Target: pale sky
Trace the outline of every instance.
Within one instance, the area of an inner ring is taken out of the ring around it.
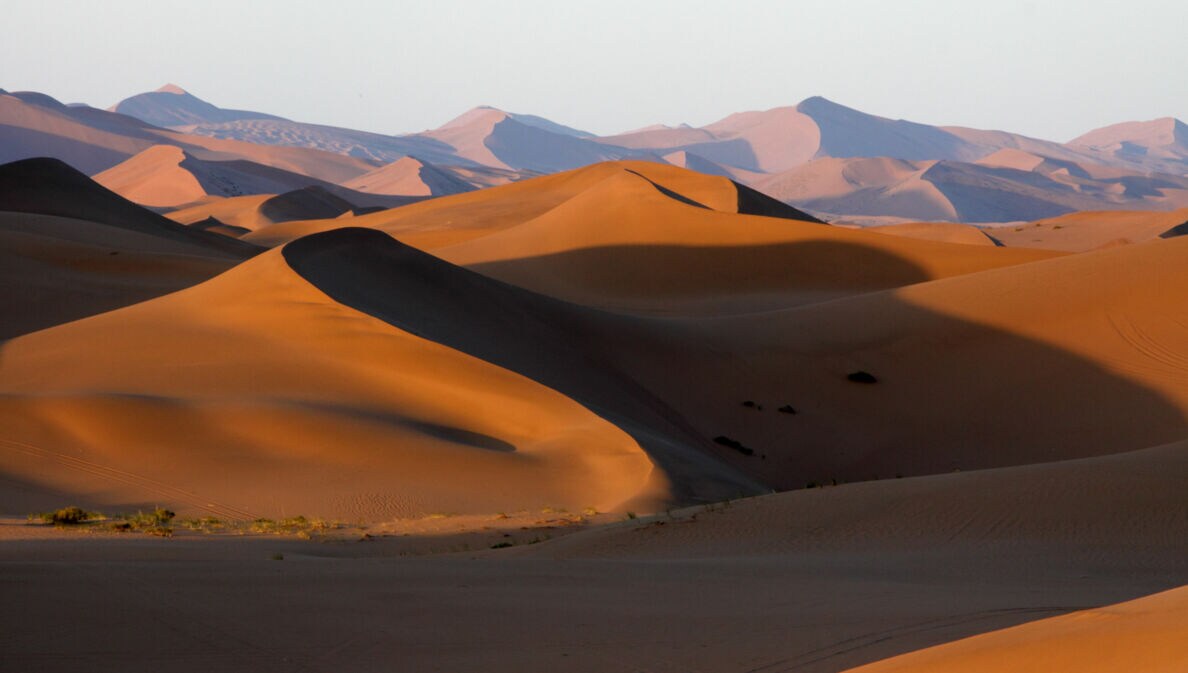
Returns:
[[[1009,130],[1060,142],[1107,123],[1172,116],[1188,121],[1188,2],[1173,0],[826,1],[761,0],[728,2],[620,0],[582,2],[557,0],[337,2],[255,0],[123,1],[1,0],[0,89],[41,91],[61,100],[108,107],[122,98],[172,82],[219,106],[263,111],[299,120],[388,133],[414,132],[434,127],[478,104],[534,114],[603,135],[657,123],[704,125],[734,112],[786,106],[816,94],[873,114],[925,123]]]

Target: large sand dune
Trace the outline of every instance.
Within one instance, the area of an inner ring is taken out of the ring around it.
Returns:
[[[1038,251],[981,249],[922,241],[904,240],[822,226],[808,216],[727,179],[648,162],[615,162],[357,218],[349,224],[377,228],[452,262],[541,293],[604,308],[645,313],[672,312],[744,311],[803,303],[1043,258]],[[290,223],[263,228],[245,238],[256,243],[272,244],[344,224],[329,221]]]
[[[653,501],[669,488],[630,436],[561,394],[507,370],[414,335],[425,328],[410,324],[408,332],[331,300],[290,268],[287,258],[297,254],[306,275],[340,277],[361,271],[346,264],[376,242],[365,240],[343,252],[324,248],[335,240],[302,242],[300,252],[273,251],[191,290],[6,342],[3,348],[3,472],[8,476],[37,486],[32,495],[67,492],[95,505],[132,506],[164,501],[186,511],[236,517],[304,512],[351,520],[457,512],[485,512],[552,505],[612,509],[636,498]],[[443,314],[419,314],[423,320],[463,320],[445,305]]]

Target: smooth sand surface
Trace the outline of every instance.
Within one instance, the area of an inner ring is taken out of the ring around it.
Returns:
[[[394,195],[419,196],[439,196],[473,191],[476,187],[462,179],[451,170],[441,168],[415,158],[408,156],[342,183],[346,187],[363,192]]]
[[[171,540],[88,535],[0,525],[0,591],[24,609],[0,613],[6,663],[18,670],[275,670],[708,671],[737,670],[832,672],[1026,622],[1049,633],[1042,619],[1091,609],[1184,585],[1188,513],[1182,500],[1188,456],[1183,444],[1083,461],[799,491],[674,512],[507,549],[467,551],[455,541],[378,536],[368,541],[184,535]],[[1126,638],[1126,613],[1096,627],[1101,638]],[[1177,650],[1164,648],[1134,662],[1176,662]],[[1146,632],[1155,637],[1181,622],[1152,618]],[[400,558],[425,543],[451,553]],[[1139,606],[1173,616],[1158,596]]]
[[[0,322],[0,338],[11,337],[135,303],[194,285],[234,266],[260,249],[213,234],[188,229],[119,197],[59,161],[35,159],[0,166]]]
[[[1103,673],[1126,670],[1148,673],[1178,673],[1188,666],[1188,586],[1135,600],[1049,619],[967,639],[855,669],[854,673],[960,671],[971,673],[988,673],[993,671],[1042,672],[1060,670]]]
[[[0,340],[129,305],[197,284],[231,268],[238,260],[190,244],[83,220],[35,214],[0,212],[0,316]]]
[[[209,196],[165,213],[168,218],[187,225],[202,221],[212,217],[227,225],[253,231],[275,223],[260,212],[260,206],[276,194],[258,194],[254,195],[223,198]]]
[[[198,200],[209,195],[194,174],[180,166],[187,156],[180,148],[164,145],[157,145],[145,150],[126,161],[96,175],[94,179],[100,184],[134,202],[150,207],[173,206]]]
[[[1188,207],[1166,212],[1132,211],[1089,211],[1073,213],[1059,217],[993,228],[988,232],[1008,246],[1078,252],[1151,240],[1158,237],[1167,231],[1188,221]]]
[[[708,437],[726,436],[755,451],[748,455],[723,447],[720,455],[777,487],[999,466],[1131,450],[1183,438],[1188,431],[1188,320],[1184,310],[1188,271],[1182,263],[1188,240],[1182,237],[974,273],[831,302],[748,315],[629,323],[603,336],[623,358],[618,362]],[[869,372],[878,382],[868,385],[847,380],[855,372]],[[796,414],[778,412],[787,404]]]
[[[947,222],[908,222],[904,223],[870,227],[868,230],[873,232],[919,239],[971,245],[994,246],[995,242],[988,233],[974,226]]]
[[[9,341],[0,352],[0,416],[4,417],[3,473],[51,493],[71,492],[92,506],[145,505],[165,499],[183,511],[236,518],[304,513],[330,518],[373,520],[438,512],[492,513],[501,510],[558,506],[612,510],[628,500],[664,491],[663,480],[652,482],[652,464],[632,438],[563,395],[509,371],[416,336],[334,302],[292,271],[280,251],[273,251],[191,290]],[[25,510],[48,500],[35,492],[23,501]]]

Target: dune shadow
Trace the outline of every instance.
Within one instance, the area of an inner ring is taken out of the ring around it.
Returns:
[[[483,450],[505,453],[516,452],[516,446],[491,435],[466,430],[461,428],[429,422],[394,413],[371,410],[359,407],[302,400],[300,401],[286,401],[285,406],[291,406],[313,412],[346,417],[411,430],[446,442]]]
[[[896,257],[875,248],[826,240],[767,244],[706,246],[688,245],[623,245],[583,248],[537,256],[478,263],[468,268],[481,274],[523,286],[573,288],[579,293],[598,294],[614,297],[635,295],[663,301],[663,297],[738,295],[787,292],[791,296],[820,290],[833,298],[843,294],[895,288],[930,280],[932,276],[913,262]]]
[[[721,463],[707,452],[688,448],[707,443],[662,401],[619,370],[587,323],[589,310],[519,288],[452,265],[373,229],[344,228],[307,236],[285,246],[281,252],[293,270],[335,300],[413,334],[447,346],[512,371],[561,392],[631,434],[666,472],[682,475],[674,484],[681,501],[721,499],[764,491],[763,486]]]
[[[447,263],[373,230],[342,229],[304,237],[283,249],[284,258],[297,273],[337,301],[410,332],[518,373],[567,395],[632,435],[674,482],[678,501],[701,501],[762,487],[797,488],[822,477],[853,480],[1031,463],[1132,450],[1179,439],[1187,427],[1181,410],[1159,393],[1078,356],[1034,340],[909,304],[886,291],[782,311],[709,319],[671,320],[612,314],[547,297]],[[873,275],[889,283],[908,284],[928,279],[926,273],[908,261],[862,245],[834,243],[825,250],[808,243],[772,247],[771,256],[823,272],[848,257],[846,269],[883,268]],[[796,416],[774,413],[748,415],[744,425],[737,421],[740,400],[751,399],[750,384],[802,410]],[[863,387],[861,405],[854,409],[854,383],[846,376],[857,370],[872,371],[879,383]],[[748,457],[712,440],[726,435],[755,451]],[[764,357],[779,353],[781,367],[767,372]],[[712,276],[728,271],[694,266]],[[624,247],[616,255],[644,254]],[[754,268],[731,271],[743,277]]]

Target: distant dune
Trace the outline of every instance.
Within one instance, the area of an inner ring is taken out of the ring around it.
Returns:
[[[369,193],[414,196],[439,196],[473,191],[476,187],[452,171],[438,167],[410,156],[408,156],[341,184],[346,187]]]
[[[200,159],[209,160],[245,159],[260,164],[333,182],[351,178],[371,170],[375,166],[357,158],[305,148],[269,146],[183,134],[159,128],[125,115],[86,107],[70,107],[42,94],[10,93],[0,95],[0,163],[39,157],[57,158],[88,174],[94,174],[111,167],[155,145],[168,144],[179,147]]]
[[[141,94],[124,100],[111,107],[110,111],[137,118],[155,126],[164,127],[181,126],[200,123],[217,123],[250,119],[267,119],[280,120],[276,116],[253,112],[219,108],[193,96],[176,85],[168,84],[155,91]]]

